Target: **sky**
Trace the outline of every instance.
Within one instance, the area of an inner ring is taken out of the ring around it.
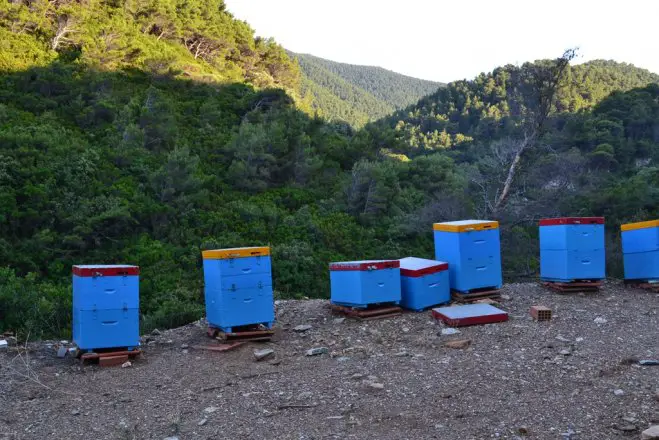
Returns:
[[[659,0],[617,0],[451,0],[331,0],[224,0],[228,8],[236,18],[247,21],[260,37],[272,37],[287,49],[345,63],[378,66],[414,77],[444,82],[473,77],[498,66],[560,56],[566,48],[578,47],[580,56],[575,62],[584,62],[593,59],[611,59],[632,64],[659,73],[659,35],[658,28]]]

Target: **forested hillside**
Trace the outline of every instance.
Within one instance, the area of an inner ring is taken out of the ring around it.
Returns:
[[[279,297],[327,297],[329,261],[433,255],[432,222],[472,217],[496,218],[502,222],[503,255],[506,279],[535,275],[537,267],[537,218],[548,215],[606,215],[608,228],[609,274],[620,275],[616,225],[623,221],[659,216],[659,87],[655,76],[631,66],[602,62],[568,68],[560,77],[554,100],[542,93],[560,60],[547,60],[516,67],[507,66],[471,81],[454,82],[410,110],[356,131],[346,125],[308,116],[311,98],[300,93],[300,69],[275,42],[255,38],[251,29],[225,11],[223,1],[27,0],[0,4],[0,328],[30,332],[32,337],[68,334],[71,316],[70,270],[72,264],[121,263],[141,265],[141,307],[143,329],[182,324],[203,315],[201,249],[255,245],[272,245],[275,290]],[[506,198],[501,202],[501,189],[513,169]],[[547,118],[538,119],[537,107],[548,108]],[[427,141],[436,133],[447,141]]]
[[[344,120],[357,127],[361,127],[367,122],[387,116],[394,111],[416,103],[420,98],[436,91],[441,84],[435,82],[417,79],[376,67],[355,65],[335,62],[306,54],[290,54],[298,60],[303,74],[302,89],[304,94],[311,93],[314,99],[313,108],[322,116],[332,120]]]

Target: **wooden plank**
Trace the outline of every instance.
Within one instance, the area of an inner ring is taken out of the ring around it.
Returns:
[[[121,365],[128,361],[128,355],[115,355],[111,356],[102,356],[98,358],[100,367],[120,366]]]
[[[401,315],[402,311],[401,307],[388,305],[380,306],[370,306],[364,309],[358,309],[350,307],[333,304],[331,306],[333,311],[346,315],[346,316],[356,318],[362,320],[369,320],[382,319]]]
[[[245,344],[245,341],[238,341],[228,344],[206,345],[202,346],[200,345],[196,345],[192,346],[193,349],[204,350],[208,351],[221,352],[228,351],[236,348]]]

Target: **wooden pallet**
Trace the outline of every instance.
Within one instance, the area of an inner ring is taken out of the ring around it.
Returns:
[[[370,320],[383,319],[402,315],[402,311],[401,307],[393,305],[379,305],[369,306],[365,308],[357,308],[333,304],[331,306],[333,312],[345,315],[352,318],[366,321]]]
[[[659,293],[659,282],[640,281],[636,280],[637,281],[625,281],[625,286],[627,287],[645,290],[650,292]]]
[[[499,289],[493,288],[487,288],[483,289],[477,289],[466,292],[451,290],[451,299],[459,303],[472,303],[483,300],[488,299],[492,300],[501,299],[501,293]]]
[[[206,333],[213,338],[222,341],[270,341],[274,335],[275,331],[260,324],[256,325],[253,325],[234,328],[232,332],[226,332],[221,329],[215,327],[209,326]]]
[[[98,363],[98,365],[102,367],[115,366],[119,366],[132,359],[140,355],[141,351],[136,349],[134,350],[109,349],[90,352],[82,353],[79,360],[83,363]]]
[[[543,286],[560,293],[592,292],[598,292],[603,285],[603,281],[599,280],[578,280],[580,281],[566,282],[562,282],[542,281]]]

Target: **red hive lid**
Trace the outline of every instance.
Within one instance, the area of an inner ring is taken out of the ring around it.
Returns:
[[[560,218],[543,219],[539,221],[539,226],[565,225],[574,225],[597,224],[604,224],[604,217],[564,217]]]
[[[423,259],[414,257],[408,257],[400,260],[401,276],[414,277],[419,277],[443,271],[448,270],[448,263],[439,261]]]
[[[363,260],[365,261],[343,262],[330,263],[330,271],[357,271],[378,270],[392,268],[399,268],[400,264],[398,260]]]
[[[123,265],[75,265],[72,269],[72,273],[77,276],[82,277],[116,276],[132,276],[139,275],[139,266]]]

